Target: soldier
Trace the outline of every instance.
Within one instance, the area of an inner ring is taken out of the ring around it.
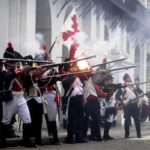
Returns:
[[[84,110],[83,92],[83,84],[78,76],[69,76],[64,80],[63,80],[62,84],[65,91],[68,91],[64,93],[66,93],[66,97],[68,98],[67,111],[67,122],[68,120],[67,129],[67,135],[66,142],[69,143],[79,143],[86,142],[83,139],[83,128]]]
[[[86,102],[85,107],[84,126],[84,137],[87,138],[87,133],[89,121],[89,117],[91,118],[93,123],[92,126],[93,124],[93,129],[94,129],[92,134],[90,138],[92,140],[98,141],[102,141],[100,127],[100,106],[98,100],[98,95],[100,95],[100,93],[98,89],[98,87],[95,82],[94,84],[93,77],[89,77],[89,78],[86,82],[85,80],[84,94],[84,98]],[[98,94],[96,93],[99,92]]]
[[[117,109],[116,105],[117,103],[115,99],[115,91],[119,88],[125,87],[124,86],[124,84],[115,84],[113,83],[113,79],[112,75],[107,72],[103,71],[100,71],[99,76],[99,80],[97,77],[96,80],[97,84],[99,87],[99,91],[100,91],[98,96],[99,96],[100,109],[101,117],[101,122],[104,126],[104,132],[103,139],[106,140],[111,140],[114,138],[109,135],[109,130],[111,129],[112,123],[116,114]]]
[[[120,88],[123,86],[120,84],[113,84],[113,78],[111,74],[107,74],[104,78],[104,85],[102,85],[103,91],[106,95],[104,96],[106,97],[101,100],[100,101],[100,106],[101,114],[104,118],[104,131],[103,140],[111,140],[114,138],[110,136],[109,133],[110,130],[116,114],[117,108],[116,109],[117,102],[115,98],[115,93],[116,89]]]
[[[0,84],[1,82],[0,91],[0,147],[4,147],[2,145],[2,139],[1,141],[2,137],[1,138],[2,134],[1,136],[2,128],[2,123],[3,109],[3,89],[4,79],[3,68],[3,64],[4,63],[0,62]]]
[[[3,108],[3,104],[2,99],[3,99],[2,95],[3,89],[3,84],[4,80],[3,73],[3,63],[0,62],[0,84],[1,82],[0,91],[0,125],[1,127],[2,120]]]
[[[141,138],[142,137],[141,134],[140,116],[140,109],[139,109],[137,101],[132,102],[132,100],[136,98],[137,94],[135,87],[133,85],[129,85],[132,83],[131,77],[126,73],[123,77],[124,82],[128,85],[123,91],[122,98],[123,102],[122,100],[124,107],[124,112],[125,124],[124,122],[125,130],[125,138],[129,138],[130,132],[129,133],[130,121],[131,117],[133,117],[135,123],[137,135],[137,138]]]
[[[53,141],[50,141],[50,143],[56,145],[60,145],[60,143],[58,137],[58,132],[57,127],[56,118],[58,114],[59,108],[59,94],[57,88],[57,84],[56,86],[57,79],[55,78],[51,78],[43,81],[41,80],[39,84],[43,94],[43,96],[45,99],[46,100],[48,109],[47,114],[45,114],[45,115],[47,126],[49,137],[52,133],[53,139]],[[48,70],[43,73],[42,77],[45,77],[50,76],[56,74],[56,71],[54,70]]]
[[[42,120],[44,111],[43,110],[43,99],[40,89],[38,85],[38,83],[34,83],[34,81],[40,78],[42,73],[40,68],[35,68],[34,70],[26,71],[26,72],[23,78],[23,81],[27,95],[26,98],[28,107],[30,112],[32,123],[31,122],[32,128],[32,135],[35,139],[35,144],[40,146],[44,145],[41,138],[42,128]]]
[[[1,81],[2,79],[1,84],[2,82],[1,87],[1,103],[3,100],[4,105],[4,109],[2,106],[1,109],[2,107],[1,114],[1,123],[0,127],[1,125],[0,140],[0,146],[2,147],[6,147],[6,145],[5,140],[8,135],[8,132],[10,128],[10,125],[8,124],[5,125],[3,122],[3,118],[4,118],[6,112],[5,107],[8,102],[9,104],[8,100],[7,102],[4,96],[4,94],[8,96],[9,93],[7,92],[9,91],[8,88],[12,80],[16,77],[16,73],[13,71],[14,72],[10,72],[2,71],[1,69]],[[9,123],[10,123],[12,118],[11,118]],[[8,112],[6,113],[10,114]],[[8,111],[8,109],[6,110]]]
[[[15,79],[10,81],[12,83],[8,83],[8,82],[10,79],[4,84],[7,85],[7,89],[6,90],[8,89],[8,85],[9,85],[9,89],[11,89],[13,97],[13,99],[11,101],[7,102],[4,103],[3,120],[2,118],[3,126],[3,132],[4,134],[7,130],[8,125],[9,125],[13,115],[16,113],[18,113],[20,117],[23,122],[23,145],[27,147],[35,147],[35,145],[31,142],[30,138],[31,126],[31,119],[30,114],[26,101],[24,97],[23,86],[21,78],[21,74],[22,75],[25,68],[21,70],[17,70],[17,72],[16,72],[15,71],[15,67],[13,66],[10,67],[9,65],[7,66],[6,66],[8,73],[10,73],[15,72],[16,74],[16,78]],[[4,142],[5,140],[7,138],[4,138]]]

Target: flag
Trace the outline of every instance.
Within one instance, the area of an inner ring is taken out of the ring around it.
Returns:
[[[64,23],[62,28],[61,29],[61,34],[63,42],[64,45],[68,47],[69,51],[70,55],[69,53],[69,58],[72,59],[74,59],[75,53],[77,50],[79,46],[79,44],[75,38],[74,38],[76,34],[80,32],[79,28],[78,21],[75,9],[73,9],[68,17]]]

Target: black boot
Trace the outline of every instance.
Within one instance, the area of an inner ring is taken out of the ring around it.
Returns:
[[[30,123],[28,124],[23,123],[23,146],[28,147],[36,147],[36,145],[31,141],[30,136],[31,138],[30,132],[31,134],[31,124]]]
[[[6,148],[7,147],[6,142],[6,137],[9,126],[10,125],[5,125],[1,123],[0,128],[0,148]]]
[[[131,119],[129,118],[125,118],[124,129],[125,127],[125,138],[129,138],[129,133],[130,133],[129,129],[131,121]]]
[[[112,124],[108,122],[105,122],[104,127],[104,134],[103,139],[104,141],[109,140],[115,139],[109,135],[109,131],[111,127]]]
[[[141,128],[140,121],[139,119],[134,118],[136,129],[137,134],[137,138],[142,138],[141,132]]]
[[[47,128],[48,134],[50,137],[52,133],[51,130],[50,123],[48,119],[48,115],[46,114],[45,113],[45,117]]]
[[[50,121],[49,123],[51,132],[53,137],[53,140],[51,144],[57,145],[61,145],[60,144],[58,137],[58,133],[57,128],[56,121]]]
[[[16,135],[15,132],[13,125],[9,125],[8,130],[6,137],[9,138],[19,138],[21,136]]]

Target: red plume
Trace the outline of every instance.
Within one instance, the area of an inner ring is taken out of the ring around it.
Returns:
[[[105,57],[103,60],[103,63],[106,63],[107,61],[107,59]]]
[[[12,48],[12,43],[10,42],[8,42],[7,46],[8,48]]]
[[[79,46],[79,44],[75,42],[71,45],[70,50],[70,57],[69,55],[70,60],[73,60],[75,56],[75,52],[76,52]]]

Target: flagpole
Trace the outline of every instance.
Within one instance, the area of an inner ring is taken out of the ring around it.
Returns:
[[[52,50],[55,45],[58,38],[58,37],[57,35],[54,41],[49,50],[49,56],[51,54]]]

